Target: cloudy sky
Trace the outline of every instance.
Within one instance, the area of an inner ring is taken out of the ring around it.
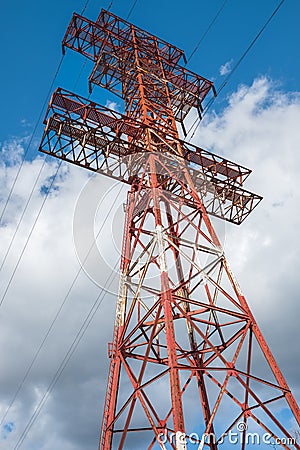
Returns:
[[[62,164],[44,206],[44,200],[57,169],[57,162],[37,154],[37,145],[42,127],[40,123],[1,223],[0,265],[5,257],[0,280],[0,351],[2,366],[0,377],[0,450],[13,449],[59,368],[85,319],[95,302],[100,306],[71,359],[50,394],[20,448],[27,450],[91,450],[97,448],[108,366],[107,343],[111,339],[115,296],[109,293],[103,298],[95,281],[103,285],[113,266],[108,238],[112,234],[116,253],[119,244],[115,226],[121,217],[126,192],[102,177],[91,178],[84,170]],[[225,228],[225,247],[227,256],[263,332],[296,398],[300,401],[299,344],[299,239],[300,217],[298,209],[299,200],[300,135],[299,131],[300,113],[299,78],[293,49],[297,48],[295,1],[290,1],[283,7],[250,55],[206,116],[193,137],[193,142],[253,169],[246,187],[263,196],[264,200],[240,227],[228,224]],[[10,53],[6,72],[1,73],[2,100],[5,106],[0,127],[0,190],[1,212],[17,173],[59,57],[60,40],[74,8],[81,12],[82,2],[53,2],[44,6],[32,0],[26,7],[20,2],[6,4],[5,42],[4,51],[22,41],[18,32],[27,30],[27,45],[18,59]],[[253,1],[252,10],[229,0],[220,19],[208,35],[190,64],[192,69],[214,79],[219,86],[277,3]],[[155,8],[137,5],[130,19],[185,49],[190,53],[222,2],[213,2],[203,10],[193,1],[183,17],[179,1],[176,8],[168,8],[170,2],[166,1],[159,9],[160,15],[154,14]],[[80,271],[74,286],[70,287],[80,268],[78,256],[90,243],[86,227],[93,225],[94,218],[105,263],[91,273],[91,265],[85,264],[86,271]],[[76,81],[81,64],[70,57],[65,61],[58,81],[70,90]],[[9,252],[7,250],[40,170],[40,176]],[[111,11],[126,17],[131,6],[116,1]],[[77,86],[82,94],[86,94],[85,67]],[[99,90],[93,96],[103,103],[114,98]],[[20,262],[19,258],[42,204],[42,209]],[[96,17],[98,5],[93,0],[87,10],[89,17]],[[41,348],[45,335],[58,311],[59,315]],[[109,292],[116,293],[117,279],[113,277]],[[117,200],[103,227],[111,202],[116,196]],[[25,380],[27,370],[40,347],[38,356]],[[99,204],[95,217],[87,214]],[[96,192],[95,198],[83,199],[91,192]],[[20,390],[13,404],[12,399],[20,386]]]

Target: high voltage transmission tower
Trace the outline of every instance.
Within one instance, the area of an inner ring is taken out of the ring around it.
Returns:
[[[95,22],[74,13],[63,41],[63,49],[71,48],[95,63],[88,82],[105,88],[124,99],[125,111],[124,115],[60,88],[52,96],[45,120],[45,130],[40,148],[43,152],[123,182],[129,186],[123,236],[120,279],[112,344],[109,351],[110,364],[99,449],[187,449],[190,445],[192,432],[199,449],[204,445],[213,450],[238,427],[240,449],[246,448],[248,431],[261,430],[284,448],[298,447],[282,417],[294,418],[299,424],[299,408],[269,348],[229,267],[209,215],[237,224],[241,224],[262,198],[244,189],[243,184],[251,171],[240,165],[183,141],[178,135],[177,122],[183,126],[189,112],[196,108],[201,116],[203,98],[214,91],[213,83],[183,67],[180,62],[184,57],[183,51],[103,9]]]

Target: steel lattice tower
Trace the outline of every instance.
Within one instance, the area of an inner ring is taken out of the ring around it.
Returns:
[[[184,119],[193,107],[201,114],[203,97],[214,91],[213,83],[179,65],[184,55],[181,50],[102,9],[96,22],[74,14],[63,41],[63,49],[70,47],[95,63],[88,82],[103,87],[124,99],[125,109],[124,115],[59,88],[53,93],[45,120],[45,131],[40,148],[43,152],[129,184],[122,249],[121,272],[113,338],[110,348],[110,366],[99,449],[163,448],[186,449],[189,445],[189,431],[217,436],[203,443],[212,450],[216,450],[220,442],[239,423],[244,424],[239,446],[243,450],[246,446],[246,428],[254,430],[259,427],[273,438],[282,437],[281,447],[291,448],[292,436],[280,418],[283,407],[299,422],[299,408],[263,337],[244,297],[229,267],[209,215],[237,224],[241,223],[259,202],[261,197],[243,189],[243,183],[250,173],[248,169],[181,140],[177,128],[177,122],[184,128]],[[292,447],[300,448],[295,442]]]

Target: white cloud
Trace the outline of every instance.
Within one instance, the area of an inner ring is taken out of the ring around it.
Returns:
[[[73,214],[77,198],[89,175],[86,171],[65,165],[60,171],[55,183],[55,189],[49,196],[0,311],[1,328],[0,337],[0,356],[6,367],[1,371],[0,416],[1,420],[13,395],[20,383],[47,330],[63,300],[79,268],[73,241],[72,228]],[[101,400],[104,396],[108,363],[107,354],[107,342],[111,339],[114,309],[113,299],[108,295],[88,330],[73,360],[69,365],[21,448],[32,449],[38,444],[42,449],[91,449],[97,447],[99,425],[102,407]],[[0,449],[13,448],[39,400],[44,393],[99,292],[99,288],[87,278],[85,274],[81,274],[49,336],[18,397],[2,425],[2,441],[0,438]],[[34,161],[25,163],[5,215],[4,224],[1,228],[1,262],[13,234],[17,222],[42,163],[41,157],[37,157]],[[1,298],[31,228],[44,195],[40,190],[56,172],[56,161],[52,159],[45,166],[36,190],[1,274]],[[10,162],[9,166],[2,165],[1,191],[5,200],[18,166]],[[99,176],[99,183],[95,187],[98,192],[108,187]],[[7,435],[7,426],[14,422],[15,428]],[[22,143],[18,143],[15,150],[19,158]]]
[[[300,217],[297,210],[300,198],[298,186],[300,159],[300,140],[298,128],[300,121],[300,96],[280,92],[268,79],[259,78],[250,86],[242,86],[228,98],[228,106],[220,113],[205,117],[205,126],[201,125],[194,138],[198,144],[253,169],[246,187],[264,196],[264,200],[242,226],[226,225],[226,253],[254,313],[289,383],[298,395],[300,374],[295,363],[299,358],[298,306],[299,240]],[[73,242],[72,229],[73,214],[78,196],[89,177],[88,171],[65,165],[56,183],[56,189],[49,197],[0,312],[0,359],[5,362],[0,372],[0,420],[3,415],[30,362],[70,285],[79,267]],[[106,347],[111,338],[114,312],[114,299],[108,296],[101,306],[93,322],[24,442],[22,449],[27,450],[38,447],[44,450],[88,450],[97,449],[108,366]],[[21,392],[6,418],[2,435],[13,424],[5,439],[0,440],[0,450],[13,447],[30,417],[38,400],[43,394],[99,291],[86,275],[81,274]],[[6,215],[5,225],[1,229],[0,259],[4,254],[42,162],[38,156],[34,161],[25,163]],[[56,171],[56,161],[50,160],[45,166],[41,179],[2,273],[1,294],[4,290],[43,198],[41,188]],[[6,160],[0,165],[1,177],[2,206],[16,173],[24,142],[5,143]],[[110,182],[99,176],[98,191],[103,192],[109,188]]]
[[[228,61],[224,64],[220,66],[219,71],[220,75],[223,76],[227,75],[231,70],[231,66],[233,61],[232,59]]]
[[[120,107],[119,103],[108,100],[106,103],[106,107],[113,110],[114,111],[119,112]]]
[[[265,198],[241,226],[227,225],[225,250],[230,263],[241,285],[255,316],[290,385],[294,388],[296,396],[300,394],[299,385],[299,366],[294,362],[299,360],[299,329],[298,325],[299,309],[298,297],[300,260],[299,255],[299,239],[300,218],[297,206],[300,202],[298,167],[300,163],[300,137],[298,126],[300,119],[300,98],[298,94],[281,92],[276,84],[266,78],[260,78],[255,80],[251,86],[240,86],[237,92],[229,97],[227,106],[222,113],[205,118],[205,124],[200,125],[195,137],[198,144],[254,170],[246,182],[245,188],[261,194]]]

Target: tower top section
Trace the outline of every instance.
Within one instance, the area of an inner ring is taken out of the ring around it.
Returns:
[[[164,108],[168,106],[170,110],[166,113],[174,116],[175,120],[182,124],[190,110],[195,107],[201,116],[203,100],[210,91],[215,94],[213,83],[205,78],[188,70],[180,64],[181,59],[185,62],[184,51],[157,37],[104,10],[103,9],[95,22],[77,14],[73,16],[63,40],[63,49],[70,48],[82,54],[94,62],[94,68],[89,78],[90,90],[94,83],[110,91],[125,100],[125,108],[128,113],[128,97],[131,96],[133,87],[139,88],[143,82],[144,88],[143,96],[147,101],[147,96],[153,98],[154,93],[147,90],[155,88],[155,99],[157,104]],[[151,112],[147,111],[147,116],[151,118]]]
[[[138,184],[147,190],[151,179],[144,174],[144,165],[150,153],[156,155],[158,159],[155,170],[159,170],[159,188],[189,207],[198,209],[198,204],[186,189],[186,180],[181,178],[184,171],[188,170],[195,188],[200,194],[207,213],[239,225],[260,202],[261,197],[244,189],[243,185],[251,170],[206,150],[189,144],[180,138],[177,127],[179,121],[185,133],[184,123],[189,111],[197,109],[201,118],[202,102],[207,95],[216,93],[212,82],[188,70],[180,64],[185,52],[176,47],[103,9],[95,22],[74,13],[63,40],[63,52],[68,47],[94,62],[88,85],[98,85],[123,98],[125,114],[121,114],[71,92],[58,88],[52,96],[45,119],[45,130],[40,149],[43,152],[93,171],[100,173],[128,184]],[[169,166],[173,172],[165,175],[163,168]]]

